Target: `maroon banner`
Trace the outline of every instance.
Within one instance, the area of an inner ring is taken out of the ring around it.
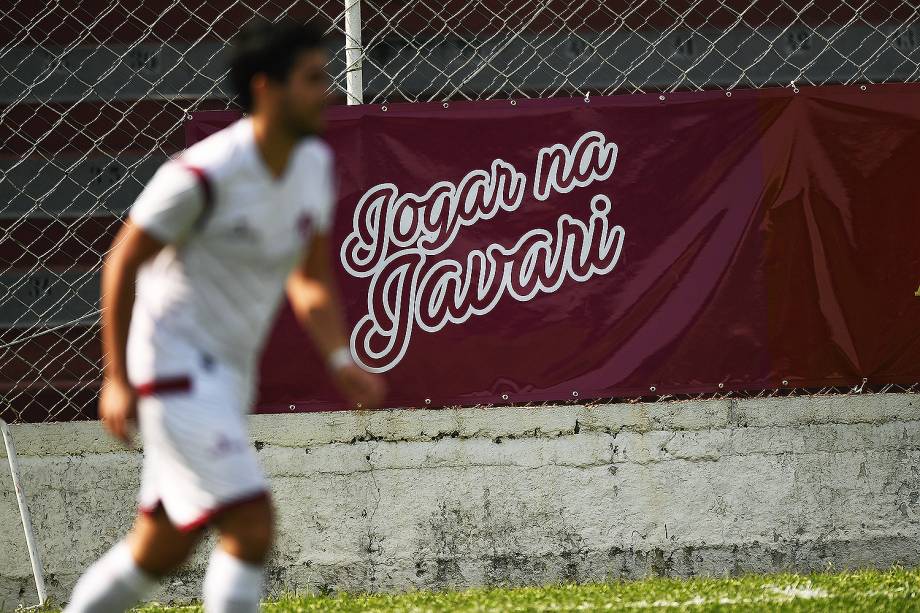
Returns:
[[[336,154],[339,195],[333,233],[338,279],[352,332],[353,354],[367,368],[384,374],[391,389],[386,406],[433,406],[765,389],[919,382],[920,374],[920,243],[914,236],[920,226],[920,86],[888,85],[617,96],[596,98],[407,104],[330,108],[327,137]],[[326,379],[323,365],[287,307],[281,313],[263,358],[259,412],[347,408]],[[232,121],[232,117],[200,112],[186,128],[191,141]]]

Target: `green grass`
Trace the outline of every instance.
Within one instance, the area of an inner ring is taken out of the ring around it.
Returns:
[[[653,578],[639,581],[519,588],[494,588],[447,592],[420,591],[395,595],[384,595],[289,596],[262,604],[265,613],[323,612],[336,613],[365,612],[393,612],[416,613],[448,611],[455,612],[634,611],[652,610],[805,612],[810,611],[864,611],[869,612],[920,611],[920,569],[895,568],[885,571],[862,571],[836,574],[826,573],[806,575],[753,575],[740,577],[684,580]],[[201,611],[200,607],[165,607],[149,605],[140,609],[143,613],[156,613],[161,611],[190,613]]]

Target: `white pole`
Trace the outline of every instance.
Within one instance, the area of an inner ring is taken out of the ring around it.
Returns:
[[[35,540],[30,515],[23,490],[21,486],[17,459],[11,435],[6,422],[0,418],[0,431],[4,440],[14,487],[20,512],[35,582],[40,602],[43,606],[47,601],[47,596],[42,567]]]
[[[361,7],[360,0],[345,0],[345,49],[347,105],[363,104],[363,82],[361,28]]]

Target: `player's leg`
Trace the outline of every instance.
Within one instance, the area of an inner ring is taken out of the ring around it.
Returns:
[[[120,613],[132,607],[155,586],[159,579],[179,566],[192,552],[201,535],[201,530],[186,532],[179,531],[171,524],[161,507],[150,513],[139,513],[130,534],[115,545],[101,558],[89,568],[76,585],[65,612],[70,613]]]
[[[150,513],[139,513],[133,529],[128,538],[133,556],[138,566],[149,575],[160,578],[174,571],[189,557],[203,534],[203,528],[192,530],[179,530],[171,523],[162,506]]]
[[[207,613],[252,613],[258,611],[262,592],[264,562],[271,548],[274,534],[274,516],[270,498],[266,495],[251,501],[228,508],[216,516],[212,522],[219,534],[219,542],[210,559],[204,582],[204,606]]]
[[[205,609],[209,612],[257,611],[262,589],[262,563],[271,545],[273,523],[267,483],[249,436],[245,415],[253,394],[253,385],[250,377],[219,361],[203,360],[190,367],[191,387],[186,393],[165,395],[148,403],[146,412],[141,414],[141,429],[151,453],[150,490],[142,489],[139,500],[143,507],[159,499],[172,522],[182,531],[209,524],[218,529],[222,542],[210,560],[204,583]]]

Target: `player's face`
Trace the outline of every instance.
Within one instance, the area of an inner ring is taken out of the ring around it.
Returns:
[[[281,99],[281,117],[287,128],[298,137],[321,133],[324,127],[324,111],[327,104],[329,82],[325,67],[328,60],[327,54],[323,49],[302,51],[295,61],[287,80]]]

